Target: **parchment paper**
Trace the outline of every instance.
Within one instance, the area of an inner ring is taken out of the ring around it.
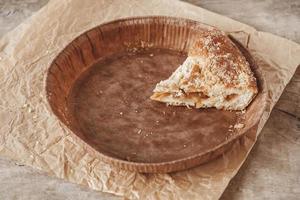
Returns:
[[[0,155],[5,156],[47,172],[52,175],[80,184],[86,185],[96,190],[113,193],[132,199],[218,199],[231,179],[236,173],[246,158],[269,115],[271,110],[300,63],[300,46],[293,42],[267,33],[259,32],[251,27],[192,5],[173,0],[85,0],[70,0],[64,1],[52,0],[47,5],[17,28],[6,35],[0,42]],[[237,141],[231,150],[219,158],[204,165],[186,171],[168,174],[142,174],[116,169],[98,160],[93,154],[89,154],[83,147],[72,139],[70,132],[52,113],[46,99],[45,92],[45,79],[46,71],[54,57],[75,37],[87,30],[102,23],[123,17],[145,15],[163,15],[189,18],[213,25],[231,33],[247,46],[265,73],[268,86],[268,105],[263,117],[258,126],[249,131],[246,136]]]

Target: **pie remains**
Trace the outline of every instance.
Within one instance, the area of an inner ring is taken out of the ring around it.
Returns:
[[[200,34],[193,44],[188,53],[187,59],[176,70],[169,78],[158,83],[155,88],[151,97],[152,100],[163,102],[173,105],[195,106],[197,108],[201,108],[214,107],[218,109],[233,110],[242,110],[246,108],[258,92],[257,87],[256,80],[248,62],[239,50],[226,35],[225,33],[217,29],[213,29]]]

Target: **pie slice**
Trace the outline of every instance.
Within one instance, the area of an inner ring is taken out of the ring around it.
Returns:
[[[214,107],[218,109],[233,110],[242,110],[246,108],[258,92],[257,87],[256,80],[248,62],[239,50],[226,35],[225,33],[217,29],[213,29],[200,34],[193,44],[184,63],[176,69],[176,70],[169,78],[158,83],[155,88],[151,97],[152,100],[163,102],[173,105],[195,106],[197,108],[201,108]]]

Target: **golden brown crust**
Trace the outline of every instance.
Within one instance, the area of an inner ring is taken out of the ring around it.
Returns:
[[[227,87],[233,87],[239,84],[239,74],[243,73],[247,74],[250,79],[249,82],[249,86],[256,88],[257,87],[255,78],[246,59],[232,41],[227,37],[225,33],[216,29],[211,30],[203,32],[194,43],[190,49],[188,55],[192,57],[195,56],[201,56],[209,58],[210,62],[208,65],[210,71],[214,74],[219,77],[219,80],[223,82]]]
[[[194,42],[189,51],[188,57],[180,67],[167,79],[157,84],[151,99],[168,103],[174,105],[192,105],[198,107],[215,107],[221,109],[240,110],[245,108],[251,101],[257,93],[257,89],[256,80],[248,62],[240,51],[231,40],[227,37],[225,33],[214,28],[213,30],[205,31],[200,34]]]

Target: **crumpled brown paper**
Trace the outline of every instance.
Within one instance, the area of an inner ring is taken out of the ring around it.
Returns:
[[[76,183],[86,185],[96,190],[112,193],[133,199],[218,199],[231,179],[236,173],[246,158],[268,117],[271,110],[300,63],[300,45],[288,40],[266,33],[257,31],[251,27],[195,6],[173,0],[89,0],[85,1],[77,0],[52,0],[36,14],[14,30],[6,35],[0,42],[0,154],[40,169],[60,178],[63,178]],[[45,90],[45,78],[47,69],[55,56],[74,38],[83,32],[101,23],[128,16],[142,16],[144,15],[164,15],[188,18],[216,26],[232,34],[247,46],[265,73],[268,86],[268,106],[258,126],[249,131],[246,136],[237,141],[231,150],[219,158],[206,164],[186,171],[168,174],[142,174],[116,169],[98,160],[94,155],[87,152],[82,145],[76,143],[70,136],[70,132],[52,113],[46,99]]]

